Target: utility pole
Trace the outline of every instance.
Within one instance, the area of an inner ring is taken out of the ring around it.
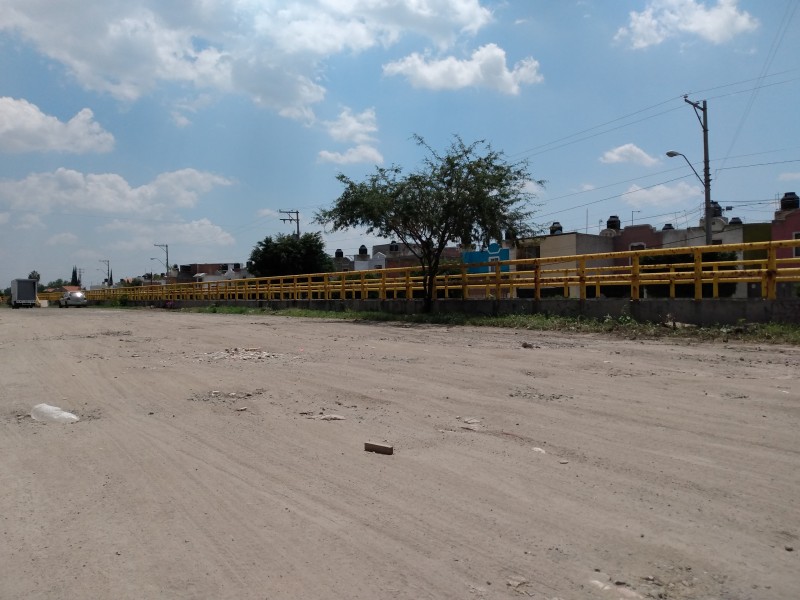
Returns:
[[[154,244],[155,247],[159,247],[165,250],[166,256],[166,262],[165,264],[166,268],[166,272],[165,274],[167,278],[169,277],[170,269],[169,263],[169,259],[168,244]]]
[[[104,263],[106,263],[105,264],[107,268],[107,277],[106,279],[107,287],[111,287],[111,283],[110,278],[111,277],[110,270],[110,260],[106,259],[100,259],[99,262]]]
[[[77,269],[78,281],[78,285],[82,287],[82,279],[84,270],[83,268],[79,268]]]
[[[708,126],[708,118],[707,101],[703,99],[702,103],[689,100],[687,95],[684,95],[684,101],[692,106],[701,125],[703,133],[704,157],[704,181],[705,195],[704,199],[705,209],[705,241],[706,245],[712,245],[712,230],[711,223],[712,219],[711,202],[711,183],[709,157]]]
[[[292,222],[296,223],[296,236],[299,240],[300,235],[300,231],[299,212],[296,210],[292,211],[286,210],[279,210],[279,213],[289,215],[287,218],[281,218],[280,220],[283,222]]]

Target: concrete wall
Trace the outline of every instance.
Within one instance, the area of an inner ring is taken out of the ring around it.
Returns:
[[[602,319],[608,316],[616,319],[624,315],[642,322],[662,322],[673,321],[698,325],[733,325],[743,322],[765,323],[770,322],[800,324],[800,297],[773,300],[753,299],[723,299],[696,301],[689,299],[652,299],[636,301],[620,298],[605,298],[585,300],[563,299],[558,298],[537,300],[521,299],[497,300],[439,300],[434,303],[433,311],[440,314],[467,314],[492,316],[510,314],[535,314]],[[286,301],[231,301],[215,303],[221,305],[276,309],[295,308],[335,311],[353,310],[385,312],[395,314],[415,314],[421,312],[423,304],[421,300],[345,300]],[[173,302],[176,308],[210,305],[214,303],[197,301]]]

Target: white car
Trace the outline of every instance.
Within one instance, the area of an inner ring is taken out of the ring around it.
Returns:
[[[68,291],[61,296],[58,301],[61,308],[72,306],[81,307],[87,306],[88,302],[83,291]]]

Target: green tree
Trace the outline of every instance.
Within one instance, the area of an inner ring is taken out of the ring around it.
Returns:
[[[331,258],[325,251],[320,232],[303,234],[299,237],[292,235],[279,234],[273,239],[270,235],[258,243],[251,252],[250,259],[251,263],[250,270],[254,275],[264,277],[311,273],[329,272],[333,270],[333,263]]]
[[[70,282],[71,287],[72,286],[79,286],[80,284],[78,277],[77,267],[75,266],[74,265]]]
[[[444,154],[437,153],[421,136],[415,135],[413,140],[427,152],[420,168],[405,175],[397,165],[389,168],[376,167],[375,173],[358,183],[341,173],[336,177],[346,188],[330,209],[318,211],[316,222],[332,227],[333,231],[355,227],[361,227],[384,238],[395,238],[404,243],[420,262],[423,272],[424,310],[429,311],[433,304],[435,279],[439,271],[441,257],[448,244],[455,242],[465,246],[505,239],[512,241],[535,234],[538,228],[529,222],[534,213],[527,208],[535,196],[531,190],[544,185],[544,181],[531,178],[526,161],[508,163],[501,152],[494,151],[484,140],[467,144],[457,135]]]
[[[59,288],[64,286],[69,285],[66,281],[60,278],[58,279],[47,283],[45,287],[48,288]]]
[[[28,274],[28,279],[35,279],[38,283],[41,278],[40,274],[35,270],[34,270]]]

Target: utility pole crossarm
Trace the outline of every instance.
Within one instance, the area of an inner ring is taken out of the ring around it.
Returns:
[[[285,218],[280,218],[281,221],[284,222],[296,223],[296,235],[299,240],[300,233],[299,211],[295,210],[279,210],[279,213],[289,215]]]

